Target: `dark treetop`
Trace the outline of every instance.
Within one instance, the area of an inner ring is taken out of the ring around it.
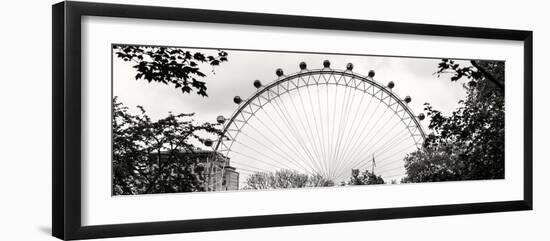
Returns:
[[[171,85],[179,89],[184,93],[189,93],[194,89],[198,95],[204,96],[208,96],[206,92],[207,89],[205,81],[200,80],[207,75],[200,70],[200,64],[207,64],[211,66],[217,66],[227,61],[227,52],[218,49],[217,55],[208,55],[198,52],[192,52],[180,48],[164,47],[156,47],[125,45],[114,45],[113,48],[117,57],[125,61],[132,61],[137,64],[133,66],[137,72],[135,76],[136,80],[144,79],[150,82],[158,82]]]

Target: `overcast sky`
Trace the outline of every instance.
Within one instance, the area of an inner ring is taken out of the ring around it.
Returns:
[[[448,76],[437,77],[435,73],[440,59],[344,55],[291,53],[257,51],[225,50],[228,54],[228,61],[216,67],[202,66],[202,72],[206,74],[207,92],[210,97],[204,97],[194,94],[182,94],[181,90],[168,85],[156,83],[149,83],[144,80],[135,80],[135,71],[132,67],[133,62],[125,62],[117,58],[113,58],[113,93],[127,106],[136,111],[134,107],[141,104],[153,119],[164,118],[168,112],[179,113],[196,113],[194,119],[198,122],[215,122],[215,118],[219,115],[229,117],[237,107],[233,102],[233,97],[238,95],[245,99],[254,94],[256,90],[252,84],[255,79],[261,80],[265,84],[276,80],[275,69],[282,68],[286,75],[299,71],[299,63],[304,60],[310,69],[322,68],[323,60],[330,60],[332,69],[344,69],[347,63],[354,63],[354,72],[365,75],[372,69],[376,72],[374,80],[384,85],[391,80],[395,83],[394,93],[402,98],[408,95],[413,99],[409,106],[414,113],[418,114],[423,112],[423,104],[428,102],[445,114],[449,114],[458,106],[457,102],[465,96],[465,91],[462,87],[462,82],[451,82]],[[217,55],[217,50],[189,49],[207,54]],[[429,132],[426,127],[430,119],[422,121],[425,130]],[[398,168],[403,165],[398,162],[394,165]],[[392,173],[404,173],[404,169]],[[314,141],[305,145],[315,145]],[[261,149],[261,146],[255,146],[254,149]],[[232,157],[233,161],[240,158]]]
[[[156,83],[149,83],[144,80],[136,81],[134,77],[136,73],[132,66],[135,62],[125,62],[117,58],[113,58],[113,93],[127,106],[134,107],[138,105],[144,106],[153,119],[165,117],[169,111],[176,113],[186,113],[195,112],[197,121],[213,121],[217,115],[229,116],[234,110],[236,105],[231,101],[237,94],[245,99],[254,93],[255,89],[252,84],[254,80],[259,79],[265,84],[276,79],[275,70],[280,67],[288,74],[299,71],[299,63],[304,60],[310,69],[322,68],[322,62],[326,59],[331,60],[331,67],[335,69],[345,69],[346,63],[354,63],[354,71],[366,76],[370,69],[376,72],[375,80],[383,84],[392,81],[397,85],[393,89],[400,97],[411,96],[413,100],[410,106],[413,112],[420,113],[423,109],[423,103],[428,102],[444,113],[449,113],[457,107],[457,101],[465,96],[465,92],[461,86],[462,82],[451,83],[447,77],[443,76],[438,78],[435,74],[440,59],[363,56],[355,56],[320,54],[306,54],[226,50],[229,61],[213,68],[205,65],[202,70],[207,75],[205,79],[207,84],[209,97],[202,97],[195,94],[184,94],[179,90],[167,85]],[[198,49],[194,50],[207,54],[217,54],[215,50]]]

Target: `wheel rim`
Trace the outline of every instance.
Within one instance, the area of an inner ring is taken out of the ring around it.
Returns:
[[[386,179],[399,178],[404,175],[404,170],[402,160],[406,154],[421,147],[426,136],[419,121],[424,117],[416,117],[406,103],[411,102],[410,97],[401,98],[392,91],[393,82],[385,86],[374,80],[374,72],[370,72],[368,77],[352,72],[353,65],[348,64],[348,70],[337,70],[328,68],[325,61],[325,68],[310,70],[300,63],[301,71],[285,76],[280,68],[276,71],[278,78],[263,87],[257,80],[253,85],[259,89],[246,100],[239,100],[237,109],[224,124],[223,135],[216,142],[213,148],[215,152],[231,159],[231,165],[241,174],[239,186],[242,189],[247,176],[257,172],[272,172],[285,169],[311,175],[320,175],[337,183],[348,179],[352,169],[369,169]]]

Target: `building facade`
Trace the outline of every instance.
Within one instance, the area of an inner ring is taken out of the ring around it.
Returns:
[[[213,151],[202,151],[201,155],[196,157],[199,158],[199,162],[205,166],[206,172],[206,178],[205,189],[208,191],[216,191],[239,190],[239,174],[236,170],[236,168],[230,165],[230,159],[220,154]]]
[[[238,190],[239,186],[239,174],[236,170],[236,168],[230,165],[230,159],[216,152],[207,150],[193,150],[195,151],[181,152],[177,154],[181,159],[196,159],[197,163],[204,167],[205,184],[204,185],[206,191],[215,191]],[[164,158],[168,157],[169,153],[166,152],[161,154]]]

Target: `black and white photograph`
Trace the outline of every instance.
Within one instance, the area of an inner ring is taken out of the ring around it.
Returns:
[[[237,191],[307,188],[345,188],[357,185],[430,185],[425,183],[438,182],[505,179],[505,60],[463,59],[444,56],[425,57],[368,55],[349,53],[321,53],[219,48],[202,48],[198,46],[164,46],[115,43],[111,47],[112,121],[112,196],[170,193]]]
[[[458,2],[387,0],[383,1],[245,0],[168,1],[148,0],[25,0],[8,2],[2,6],[2,84],[0,88],[2,133],[2,189],[0,241],[22,240],[39,241],[52,240],[265,241],[404,240],[409,241],[548,240],[550,212],[548,141],[550,135],[548,64],[550,29],[546,2],[462,0]]]

